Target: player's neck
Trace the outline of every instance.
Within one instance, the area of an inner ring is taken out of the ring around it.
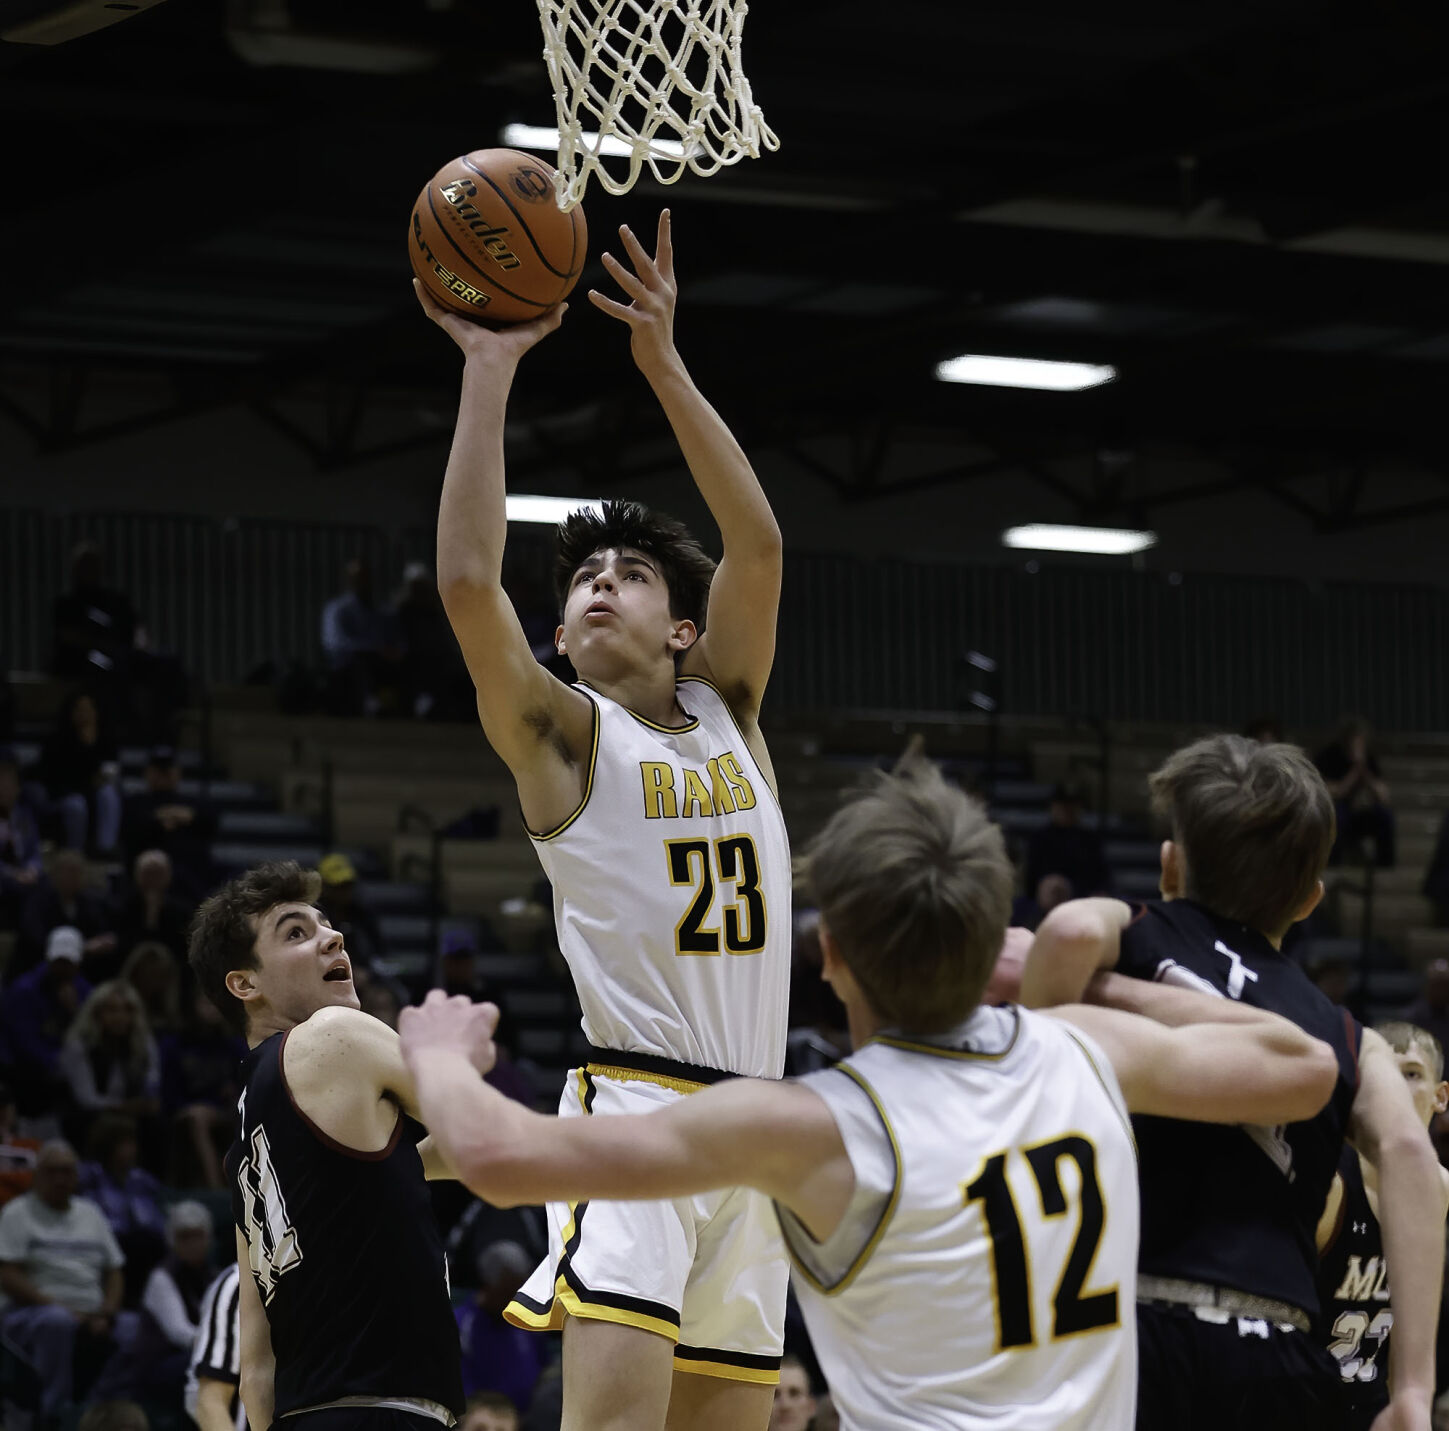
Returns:
[[[292,1021],[285,1020],[275,1015],[268,1013],[256,1017],[249,1021],[246,1037],[249,1048],[254,1049],[271,1037],[278,1033],[285,1033],[297,1025]]]
[[[610,680],[588,675],[582,678],[591,688],[645,720],[657,725],[674,726],[686,724],[687,718],[679,706],[676,695],[676,671],[671,663],[648,671],[632,671],[619,673]]]
[[[852,1048],[858,1050],[872,1037],[886,1027],[885,1022],[866,1005],[850,1001],[846,1004],[847,1024],[850,1035]]]

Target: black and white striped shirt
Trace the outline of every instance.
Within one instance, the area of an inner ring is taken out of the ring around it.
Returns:
[[[234,1387],[233,1409],[236,1431],[246,1431],[247,1423],[239,1395],[234,1394],[240,1378],[239,1284],[237,1264],[233,1263],[220,1273],[209,1286],[201,1304],[198,1335],[193,1349],[185,1387],[185,1407],[195,1421],[200,1380],[204,1378],[229,1383]]]

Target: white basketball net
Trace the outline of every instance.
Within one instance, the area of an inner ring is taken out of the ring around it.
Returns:
[[[554,89],[560,142],[555,187],[560,208],[567,211],[579,202],[593,173],[609,193],[620,194],[633,187],[646,163],[656,180],[669,185],[689,169],[702,176],[780,145],[754,101],[741,64],[741,35],[748,7],[744,0],[537,0],[545,38],[545,55]],[[604,156],[627,157],[628,177],[619,180],[602,165]]]

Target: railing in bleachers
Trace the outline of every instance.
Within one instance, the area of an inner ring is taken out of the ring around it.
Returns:
[[[1252,714],[1273,713],[1290,726],[1322,727],[1347,710],[1361,710],[1384,729],[1449,730],[1449,591],[1427,587],[1306,583],[1272,578],[1236,578],[1045,566],[1040,569],[789,553],[779,653],[770,699],[774,710],[956,710],[964,701],[963,652],[981,650],[1000,663],[1000,708],[1008,714],[1238,725]],[[159,647],[177,652],[191,671],[210,682],[236,682],[264,663],[318,662],[321,606],[338,590],[344,561],[359,553],[371,559],[379,597],[390,596],[406,561],[431,558],[431,530],[382,531],[372,527],[117,513],[46,514],[0,507],[0,658],[19,668],[47,666],[51,602],[67,581],[69,550],[84,536],[103,544],[109,580],[132,595]]]

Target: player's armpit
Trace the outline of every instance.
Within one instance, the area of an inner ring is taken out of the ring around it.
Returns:
[[[251,1269],[249,1248],[239,1228],[236,1233],[236,1248],[239,1267],[240,1393],[247,1414],[248,1424],[257,1431],[266,1431],[273,1421],[275,1365],[269,1325]]]
[[[1088,1005],[1052,1010],[1052,1015],[1081,1028],[1099,1043],[1113,1065],[1130,1111],[1202,1121],[1275,1125],[1313,1117],[1331,1097],[1338,1077],[1338,1059],[1332,1048],[1283,1019],[1271,1017],[1246,1023],[1202,1023],[1172,1029],[1135,1015]]]

